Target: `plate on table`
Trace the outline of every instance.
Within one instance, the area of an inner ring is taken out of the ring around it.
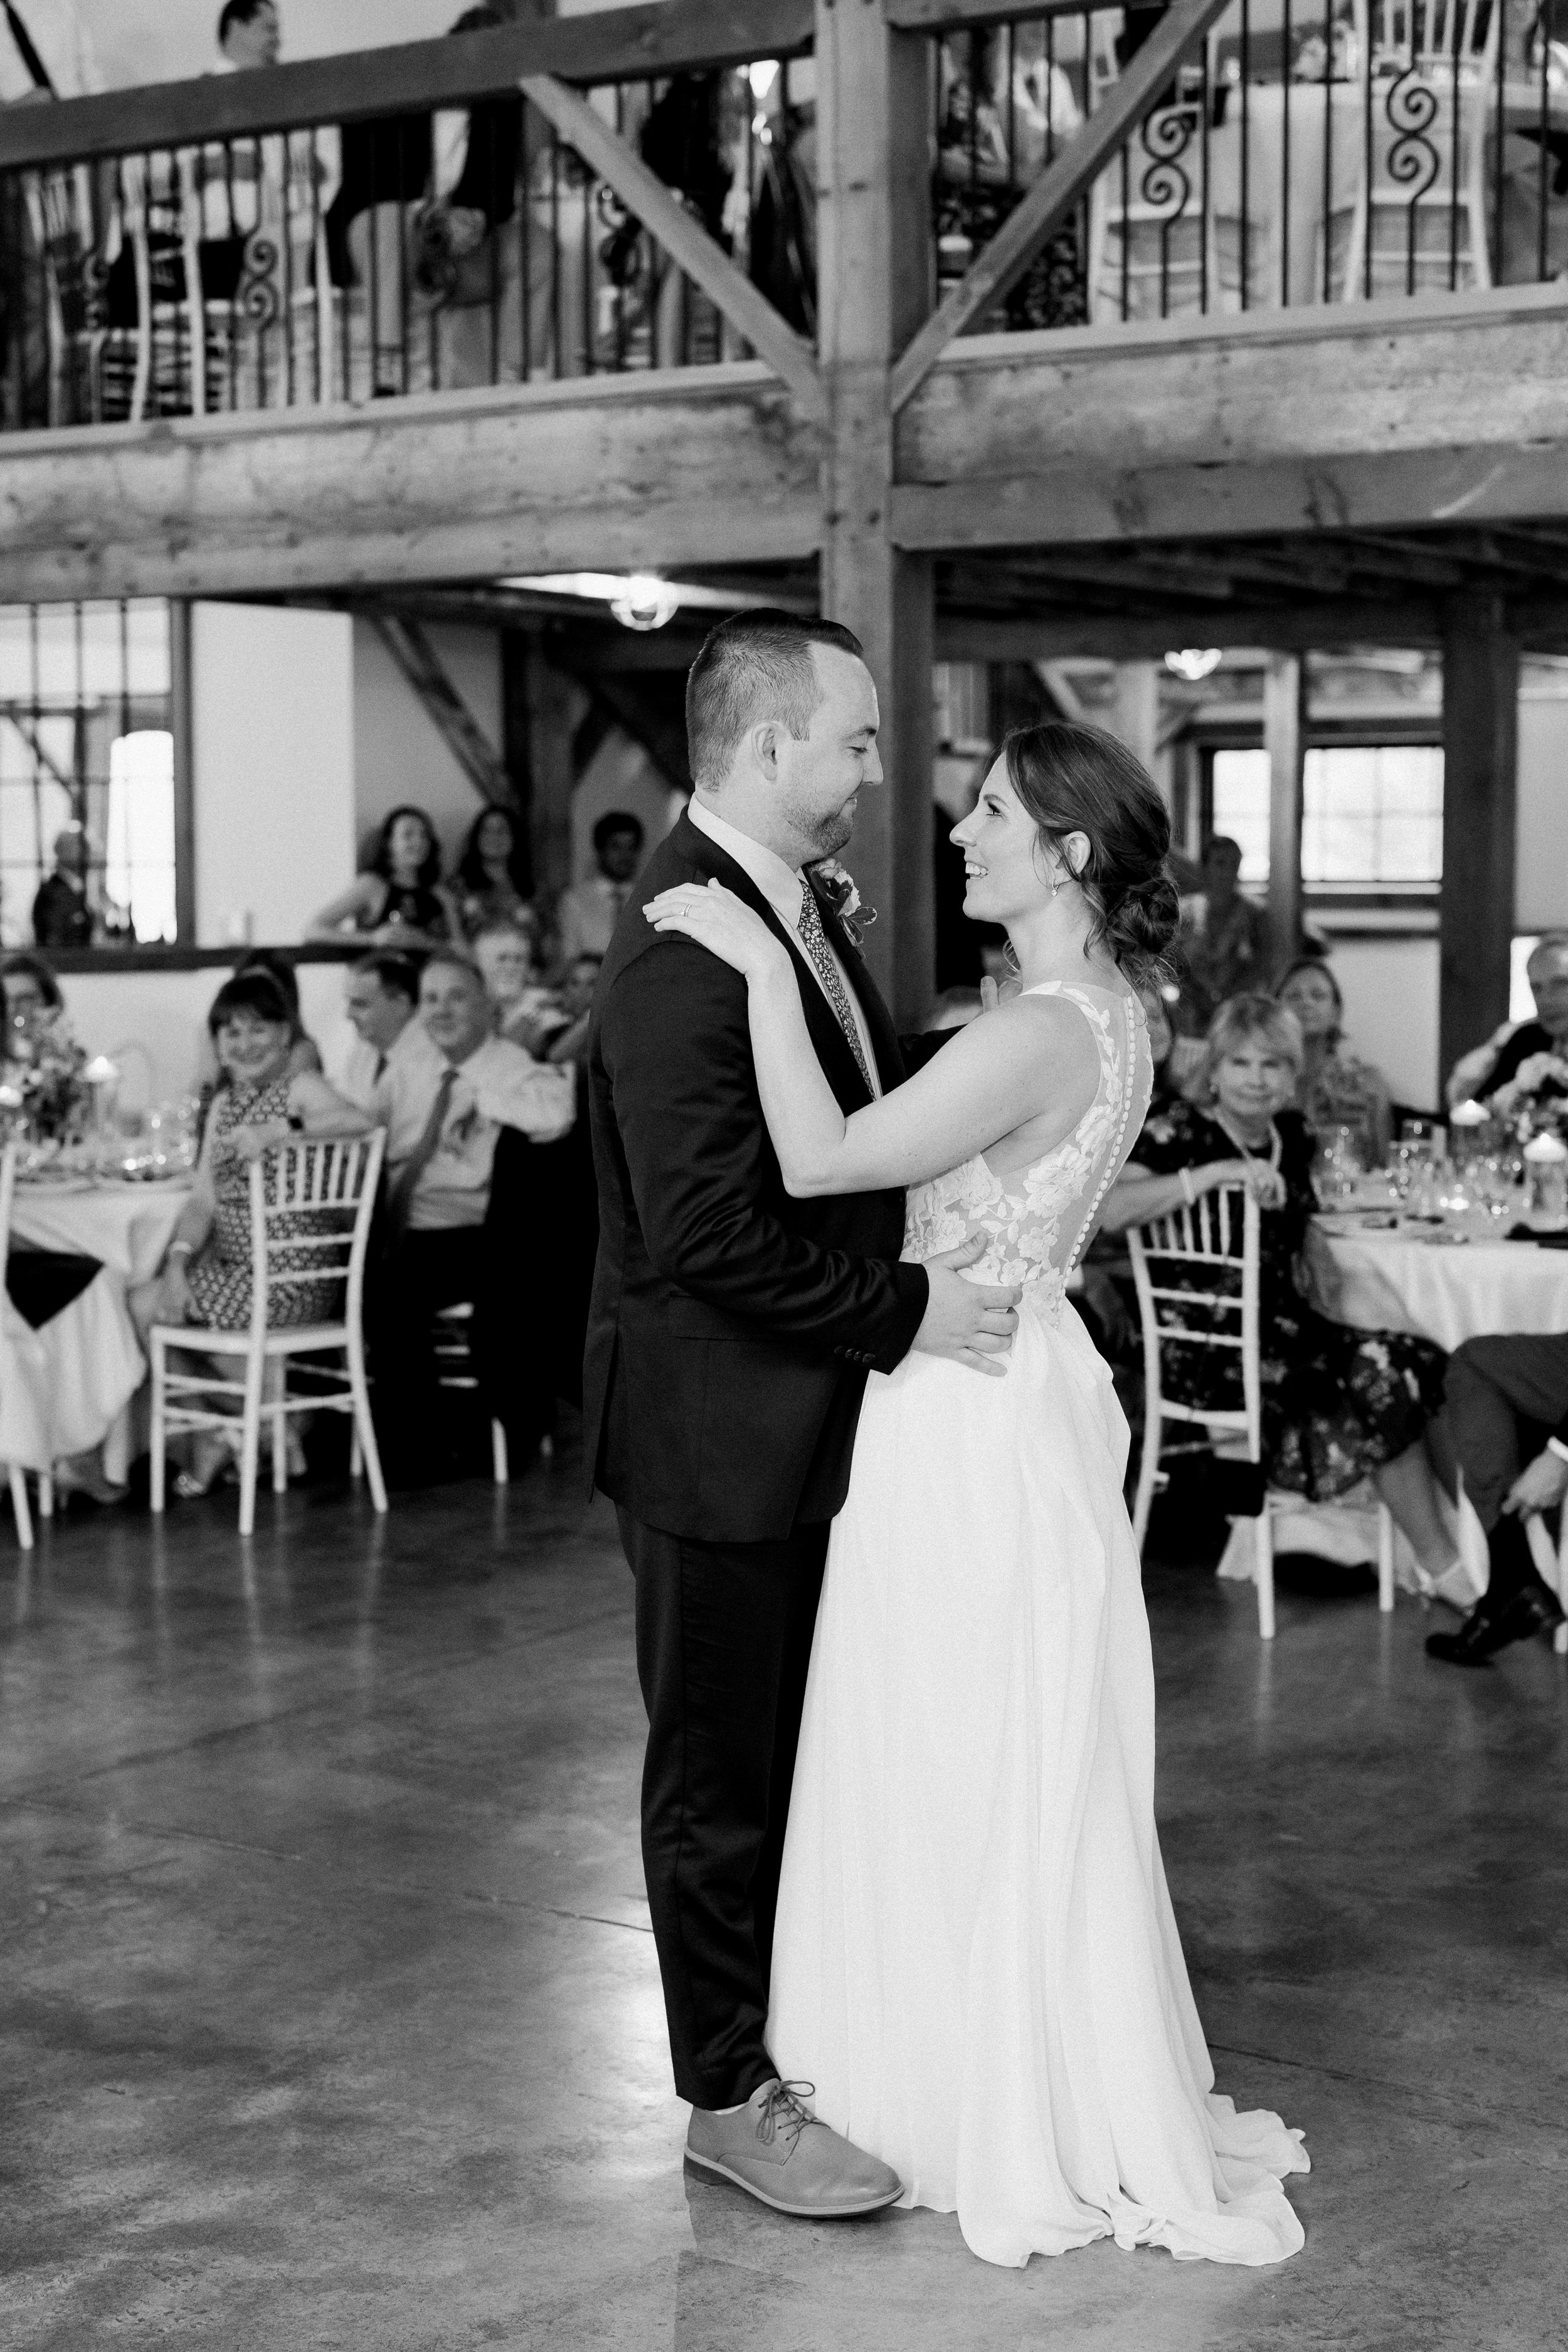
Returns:
[[[1391,1210],[1318,1212],[1315,1221],[1320,1230],[1333,1238],[1348,1238],[1368,1234],[1393,1234],[1398,1230],[1399,1219]]]

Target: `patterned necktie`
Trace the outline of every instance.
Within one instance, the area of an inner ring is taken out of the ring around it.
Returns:
[[[875,1089],[843,978],[824,930],[816,898],[808,884],[804,884],[802,906],[797,926],[805,950],[819,977],[868,1091],[875,1097]]]
[[[416,1184],[437,1150],[451,1096],[458,1072],[455,1066],[448,1065],[443,1073],[425,1128],[411,1155],[401,1166],[388,1186],[387,1218],[393,1233],[401,1233],[407,1223]]]

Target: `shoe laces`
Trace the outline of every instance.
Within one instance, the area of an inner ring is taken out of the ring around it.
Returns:
[[[788,2153],[793,2154],[804,2129],[819,2122],[805,2103],[815,2093],[815,2084],[805,2080],[778,2081],[769,2087],[761,2108],[757,2126],[758,2138],[765,2145],[771,2145],[782,2130],[788,2145]]]

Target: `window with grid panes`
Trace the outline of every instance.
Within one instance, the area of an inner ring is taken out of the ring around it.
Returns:
[[[175,941],[175,772],[172,705],[170,613],[162,599],[0,607],[0,940],[7,949],[35,944],[34,905],[40,884],[54,867],[56,837],[74,825],[87,836],[87,901],[94,917],[94,941],[153,943]]]
[[[1303,781],[1302,876],[1309,887],[1435,887],[1441,879],[1443,754],[1439,745],[1315,746],[1306,753]],[[1243,882],[1265,882],[1268,872],[1269,769],[1265,750],[1217,749],[1213,755],[1213,830],[1235,837],[1242,848]]]

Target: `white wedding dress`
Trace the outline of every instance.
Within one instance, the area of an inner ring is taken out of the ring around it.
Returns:
[[[1152,1083],[1146,1028],[1135,998],[1097,987],[1047,984],[1085,1013],[1100,1054],[1097,1097],[1071,1136],[1027,1170],[1000,1181],[979,1157],[910,1192],[904,1257],[925,1260],[984,1229],[990,1243],[973,1277],[1026,1286],[1005,1380],[920,1354],[868,1381],[847,1503],[833,1528],[788,1824],[772,1978],[769,2051],[784,2074],[814,2082],[819,2116],[900,2171],[909,2204],[954,2211],[975,2254],[1015,2266],[1107,2236],[1188,2257],[1264,2265],[1298,2252],[1304,2234],[1279,2179],[1309,2166],[1298,2132],[1212,2094],[1213,2074],[1166,1889],[1153,1816],[1154,1705],[1149,1633],[1122,1486],[1129,1438],[1109,1373],[1065,1295],[1066,1277],[1141,1127]]]

